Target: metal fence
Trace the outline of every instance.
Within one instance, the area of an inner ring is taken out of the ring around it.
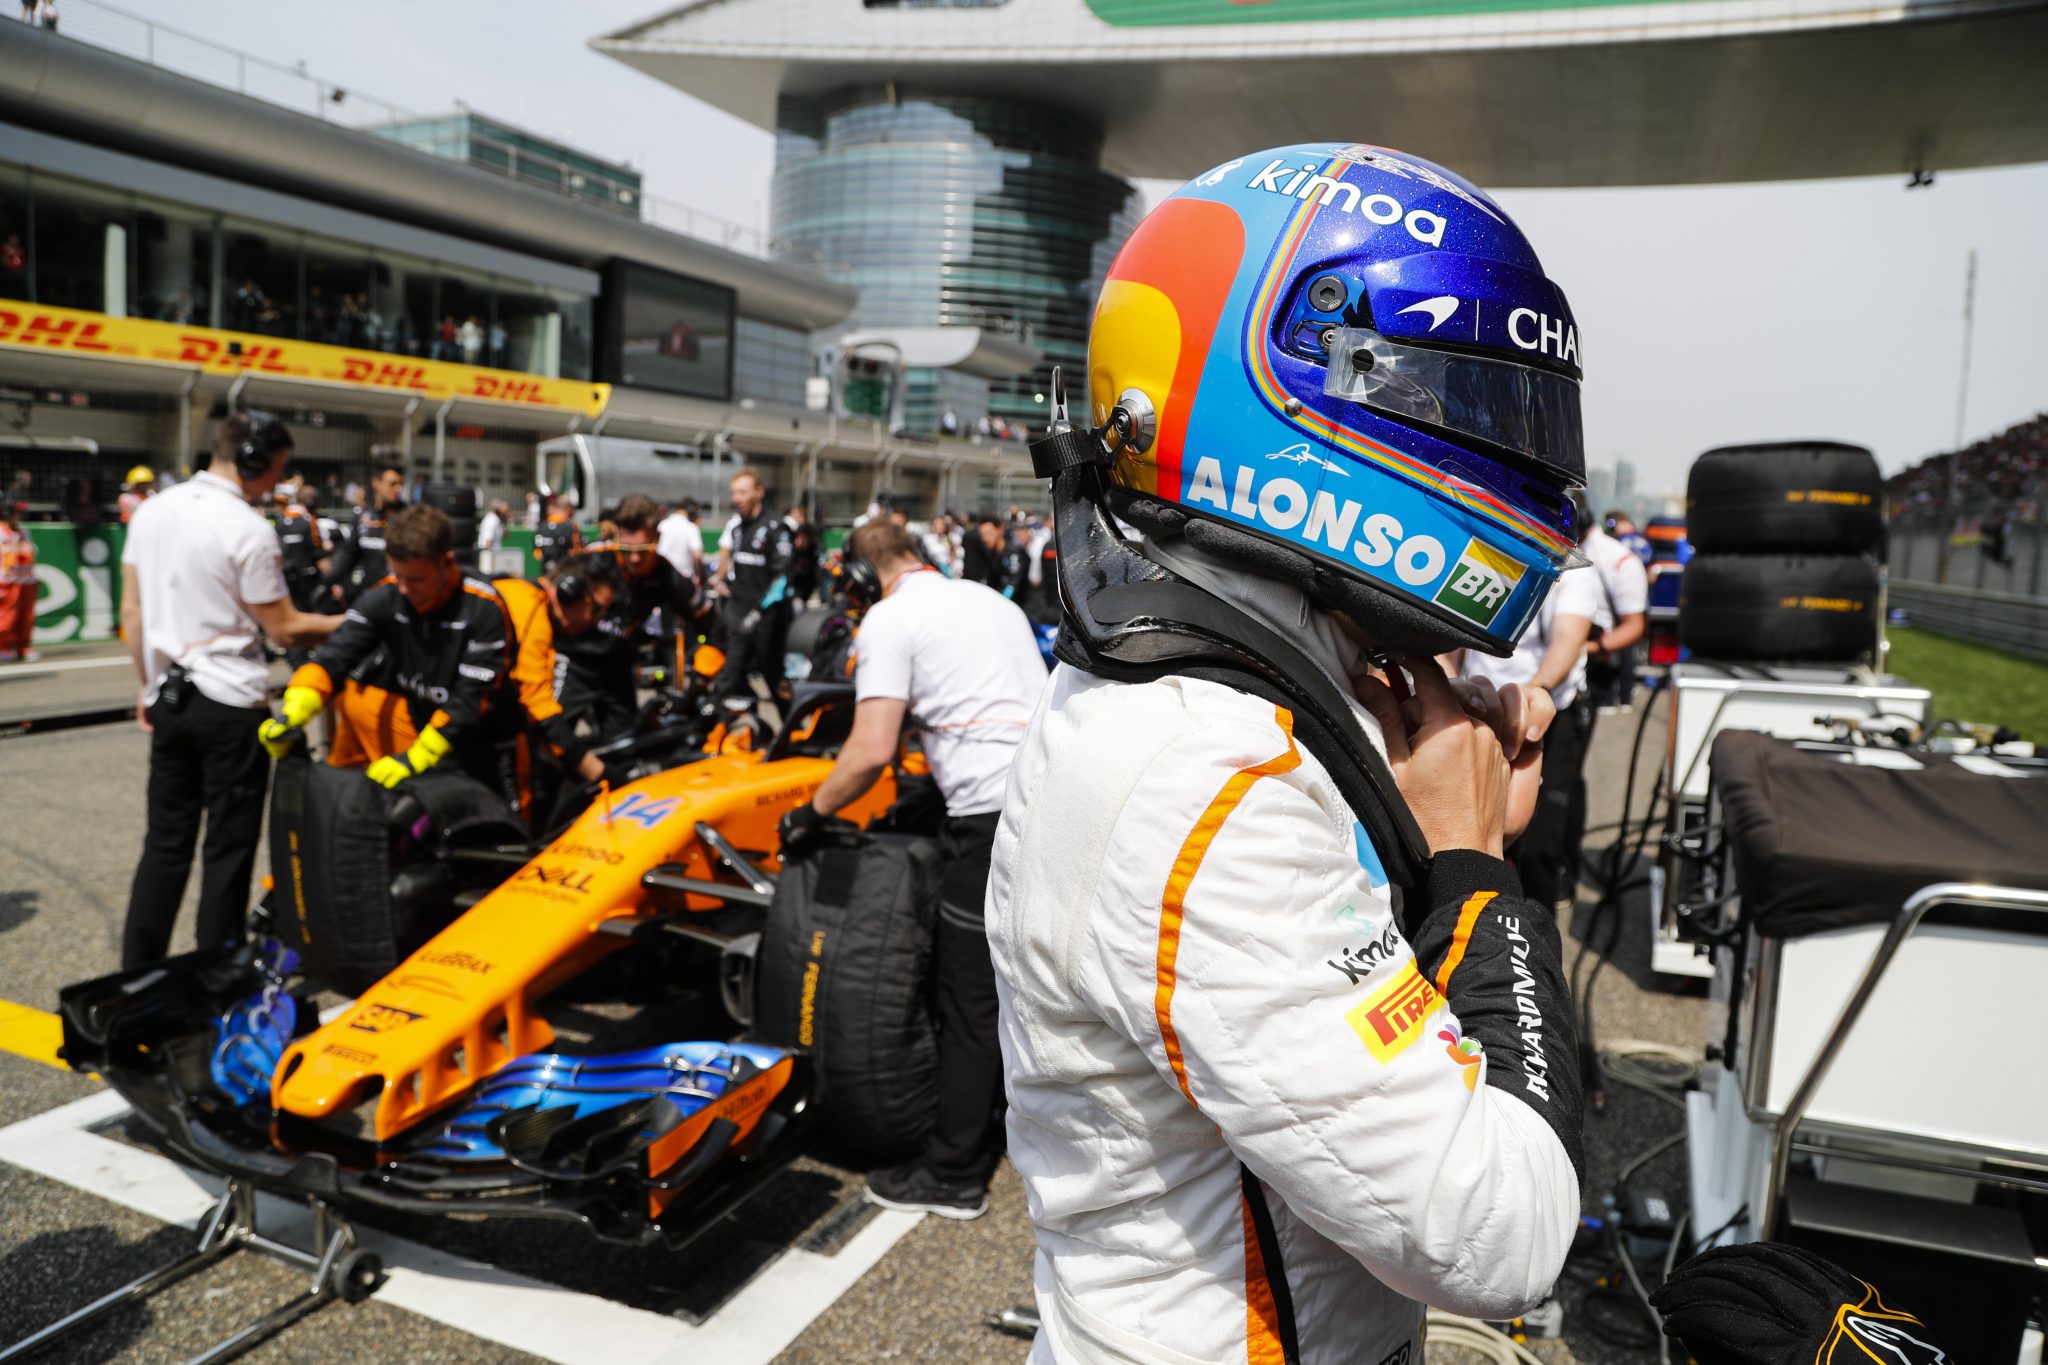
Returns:
[[[2048,600],[2015,594],[1892,579],[1888,586],[1888,607],[1903,610],[1912,624],[1936,632],[2048,660]]]
[[[461,147],[420,132],[440,119],[416,113],[363,91],[330,83],[310,73],[303,62],[288,68],[95,0],[63,0],[61,34],[163,69],[343,127],[390,139],[423,155],[441,155],[595,206],[750,255],[806,266],[840,279],[846,270],[809,249],[756,229],[658,196],[644,195],[637,186],[584,165],[574,165],[472,128]]]

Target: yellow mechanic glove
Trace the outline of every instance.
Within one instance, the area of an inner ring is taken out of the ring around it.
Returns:
[[[294,734],[322,710],[324,702],[320,694],[310,687],[287,686],[282,703],[283,719],[269,718],[259,726],[258,740],[273,759],[282,758],[291,746]]]
[[[413,746],[402,756],[389,756],[376,760],[365,769],[365,776],[389,790],[401,782],[434,766],[449,752],[450,744],[438,729],[430,727],[421,732]]]

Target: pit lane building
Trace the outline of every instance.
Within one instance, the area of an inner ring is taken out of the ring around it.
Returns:
[[[416,475],[469,483],[521,505],[543,440],[578,433],[656,441],[721,494],[725,471],[747,460],[767,468],[776,496],[793,500],[814,480],[821,511],[840,520],[868,502],[882,479],[916,502],[992,503],[1029,466],[1016,443],[896,436],[878,423],[806,406],[818,340],[840,336],[858,298],[842,269],[794,250],[778,261],[659,225],[630,172],[473,115],[357,127],[361,99],[275,68],[312,95],[293,108],[168,69],[169,36],[152,29],[133,55],[13,22],[0,24],[0,404],[0,488],[29,502],[33,517],[89,524],[107,516],[128,467],[187,468],[223,399],[278,411],[292,424],[312,486],[363,479],[372,456],[396,456]],[[965,327],[914,339],[954,373],[973,378],[1030,370],[1038,355],[1014,338]]]
[[[1423,154],[1491,187],[1679,184],[1916,172],[2048,159],[2048,101],[2041,97],[2048,8],[2021,0],[1388,0],[692,0],[593,43],[598,50],[778,135],[771,221],[784,250],[813,250],[847,263],[860,291],[855,323],[911,326],[1015,318],[1052,364],[1079,366],[1096,282],[1129,228],[1137,200],[1127,177],[1187,178],[1244,149],[1352,135]],[[1027,419],[1042,417],[1045,367],[1029,379],[988,385],[992,410]],[[942,402],[945,380],[923,376],[925,402]]]

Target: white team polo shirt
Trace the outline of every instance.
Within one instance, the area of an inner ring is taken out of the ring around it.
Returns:
[[[672,512],[657,525],[657,553],[686,578],[694,580],[703,553],[702,536],[699,526],[679,512]]]
[[[1603,630],[1612,630],[1623,617],[1646,611],[1648,594],[1647,570],[1639,557],[1624,544],[1596,526],[1586,536],[1581,548],[1598,575],[1604,591],[1594,624]]]
[[[143,628],[143,660],[149,679],[144,700],[153,704],[165,672],[174,661],[184,663],[201,693],[223,705],[256,709],[265,705],[268,670],[261,629],[245,604],[262,605],[286,597],[278,537],[268,521],[245,500],[237,486],[207,470],[145,501],[129,524],[122,560],[124,571],[139,575]]]
[[[1029,623],[1021,608],[981,583],[950,578],[927,568],[903,573],[890,593],[864,615],[856,641],[856,701],[887,697],[907,702],[950,817],[959,817],[1000,811],[1010,769],[1049,676]]]
[[[1551,640],[1555,620],[1561,615],[1574,615],[1594,622],[1605,606],[1599,573],[1589,564],[1567,569],[1547,594],[1536,619],[1518,640],[1515,652],[1505,660],[1466,649],[1461,671],[1464,676],[1485,678],[1500,686],[1510,683],[1526,686],[1536,675]],[[1583,688],[1586,669],[1583,649],[1563,682],[1550,690],[1560,711],[1570,706]]]

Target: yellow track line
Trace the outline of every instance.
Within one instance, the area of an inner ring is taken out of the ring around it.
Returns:
[[[57,1054],[62,1042],[61,1020],[56,1014],[0,999],[0,1050],[54,1067],[68,1069],[67,1065]]]

